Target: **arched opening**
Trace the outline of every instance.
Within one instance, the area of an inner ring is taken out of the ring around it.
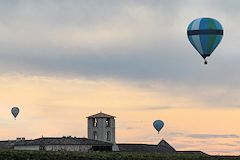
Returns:
[[[110,118],[107,118],[106,121],[106,127],[110,127]]]
[[[93,118],[93,127],[97,127],[98,123],[97,119],[95,118]]]
[[[106,137],[107,141],[111,141],[111,132],[109,130],[106,134]]]
[[[95,131],[94,130],[93,135],[94,140],[97,140],[97,132]]]

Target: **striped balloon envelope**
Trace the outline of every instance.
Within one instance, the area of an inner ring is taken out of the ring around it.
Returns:
[[[193,20],[189,25],[187,31],[188,38],[191,43],[193,46],[199,53],[203,58],[205,60],[205,64],[207,64],[206,57],[210,56],[215,49],[221,41],[223,36],[223,30],[222,26],[216,19],[210,18],[198,18],[200,19]]]

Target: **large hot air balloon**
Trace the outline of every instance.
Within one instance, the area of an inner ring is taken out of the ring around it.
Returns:
[[[200,19],[193,20],[189,25],[187,31],[188,38],[191,43],[193,46],[199,53],[203,58],[205,62],[205,64],[207,64],[206,57],[210,56],[211,54],[215,49],[218,45],[222,39],[223,35],[223,30],[222,26],[216,19],[210,18],[198,18]]]
[[[16,119],[16,118],[19,113],[19,108],[17,107],[13,107],[11,110],[11,112],[15,119]]]
[[[158,134],[163,127],[164,125],[164,122],[161,120],[155,120],[153,123],[154,128],[158,131]]]

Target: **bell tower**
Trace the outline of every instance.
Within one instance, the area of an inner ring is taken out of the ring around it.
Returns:
[[[115,143],[115,116],[112,116],[101,112],[87,117],[88,121],[88,138],[112,143]]]

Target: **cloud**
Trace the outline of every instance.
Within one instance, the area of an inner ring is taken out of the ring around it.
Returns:
[[[234,147],[239,146],[239,144],[235,143],[218,143],[217,145],[227,146]]]
[[[73,78],[97,80],[114,79],[134,86],[143,87],[152,92],[161,92],[178,97],[195,100],[196,105],[201,103],[202,107],[229,108],[239,108],[240,104],[239,95],[240,77],[238,73],[239,61],[238,47],[240,35],[237,31],[239,26],[237,21],[232,21],[232,14],[239,15],[237,9],[228,13],[227,8],[233,6],[238,1],[232,1],[227,4],[223,1],[219,2],[199,1],[187,1],[170,2],[165,0],[157,1],[123,1],[119,2],[107,1],[99,2],[67,1],[44,1],[36,2],[31,1],[23,2],[0,2],[0,18],[0,50],[0,74],[19,73],[30,75]],[[215,52],[209,59],[209,65],[204,66],[201,58],[187,40],[186,28],[190,21],[197,17],[206,15],[220,19],[226,31],[222,42]],[[159,104],[160,107],[153,106],[147,109],[170,109],[168,104]],[[183,102],[182,106],[187,105]]]
[[[170,136],[176,137],[180,136],[184,136],[185,134],[181,132],[171,132],[167,134]]]
[[[237,133],[229,134],[191,134],[192,128],[195,124],[190,117],[195,114],[199,120],[203,117],[197,115],[201,110],[204,117],[211,118],[209,126],[205,126],[207,119],[201,124],[203,129],[215,127],[215,121],[222,120],[222,116],[214,115],[216,119],[212,118],[212,114],[229,112],[230,118],[223,123],[231,124],[235,117],[234,110],[240,106],[239,93],[240,93],[239,56],[240,37],[239,28],[239,1],[209,0],[192,1],[188,0],[171,1],[167,0],[146,0],[131,1],[127,0],[115,1],[110,0],[92,1],[79,1],[71,0],[65,1],[53,0],[27,1],[0,1],[0,71],[1,81],[2,99],[1,106],[11,106],[14,100],[26,107],[18,122],[18,134],[34,137],[39,136],[40,133],[61,135],[66,134],[66,130],[74,135],[84,135],[86,127],[79,128],[71,127],[70,123],[82,126],[86,125],[85,115],[100,110],[99,104],[105,104],[103,108],[114,112],[119,111],[123,118],[119,118],[120,140],[124,141],[159,142],[159,137],[148,137],[156,132],[152,127],[152,117],[163,117],[168,125],[163,130],[163,134],[170,129],[174,130],[178,129],[180,132],[165,133],[167,138],[171,137],[180,148],[198,148],[204,144],[202,149],[206,149],[206,145],[210,145],[207,150],[213,152],[219,150],[223,153],[225,141],[219,147],[215,149],[218,140],[235,141],[240,137]],[[223,40],[211,57],[208,65],[203,65],[203,61],[188,41],[186,34],[187,25],[194,19],[200,17],[213,17],[219,19],[225,30]],[[15,124],[7,119],[11,116],[5,115],[1,119],[1,124],[5,127],[2,137],[15,136],[14,128]],[[71,122],[62,122],[66,125],[59,124],[57,117],[66,116],[72,118]],[[31,133],[21,130],[27,125],[32,126]],[[20,72],[20,76],[4,78],[3,76]],[[236,151],[231,146],[231,142],[226,142],[227,149]],[[187,134],[180,129],[185,127],[190,130]],[[10,109],[5,107],[1,113],[8,113]],[[177,143],[181,138],[189,140],[182,143]],[[216,127],[219,128],[229,128],[229,125]],[[38,75],[46,78],[37,80]],[[25,77],[29,80],[22,80],[18,77]],[[188,126],[181,125],[184,120]],[[160,116],[157,111],[163,111]],[[216,133],[214,129],[208,132]],[[213,144],[207,143],[210,139]],[[146,117],[146,111],[150,116]],[[136,113],[136,108],[140,111]]]
[[[190,134],[186,136],[193,138],[205,139],[209,139],[222,138],[240,138],[240,136],[235,134]]]
[[[240,138],[240,136],[236,134],[204,134],[206,133],[202,134],[196,134],[198,133],[191,134],[180,132],[171,132],[167,134],[174,137],[188,137],[198,139],[203,139],[201,140],[208,139],[216,139],[220,138],[225,139],[232,138],[235,139],[233,138],[237,139]],[[238,143],[238,141],[235,142]]]
[[[198,2],[198,5],[192,2],[179,1],[173,3],[165,0],[157,1],[126,1],[116,2],[106,1],[99,3],[77,1],[51,1],[31,2],[33,1],[11,3],[1,2],[3,19],[0,24],[1,32],[1,72],[23,72],[29,74],[71,76],[78,76],[90,78],[112,78],[126,80],[148,81],[152,80],[159,81],[164,81],[189,85],[187,84],[206,86],[228,84],[239,85],[239,77],[236,70],[231,69],[238,67],[238,57],[236,49],[230,51],[230,57],[227,48],[232,47],[230,41],[234,39],[233,34],[231,37],[227,36],[222,45],[218,47],[218,55],[212,55],[209,66],[203,66],[201,58],[194,50],[189,43],[186,36],[186,26],[192,18],[186,9],[203,9],[204,5],[208,13],[213,13],[208,8],[208,5],[213,2],[204,1]],[[224,1],[216,5],[215,14],[221,13],[224,9]],[[234,36],[239,36],[235,31],[235,28],[227,24],[227,34],[234,32]],[[222,22],[228,22],[226,17]],[[194,12],[193,15],[198,14]]]
[[[175,132],[177,133],[173,132],[168,134],[169,137],[170,135],[171,143],[177,150],[200,150],[209,154],[214,155],[219,154],[238,155],[237,147],[239,146],[238,141],[240,137],[238,134],[192,134],[185,132]]]
[[[145,107],[141,107],[139,108],[138,106],[138,109],[147,110],[163,110],[175,108],[176,107],[166,106],[143,106]]]
[[[125,129],[130,130],[136,129],[133,127],[128,127]]]

